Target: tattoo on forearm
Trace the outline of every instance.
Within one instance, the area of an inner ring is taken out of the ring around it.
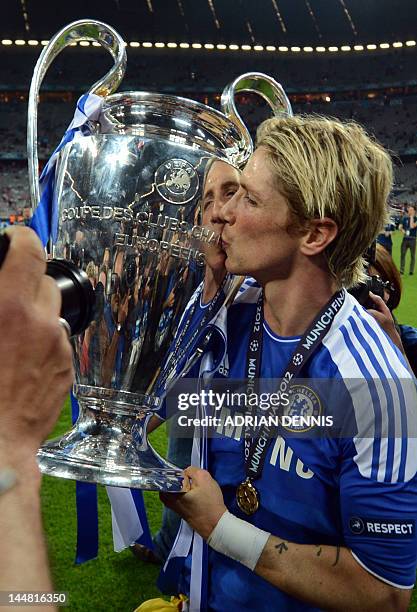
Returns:
[[[315,545],[317,549],[318,548],[319,549],[316,554],[316,556],[320,556],[322,551],[322,549],[321,545]]]
[[[280,542],[279,544],[274,547],[278,550],[279,554],[283,554],[281,553],[288,550],[287,544],[286,546],[285,542]]]
[[[336,551],[336,558],[332,566],[332,567],[336,566],[339,560],[340,554],[340,546],[337,546]]]

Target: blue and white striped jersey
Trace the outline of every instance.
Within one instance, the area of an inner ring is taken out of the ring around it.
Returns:
[[[328,395],[339,418],[345,416],[349,426],[338,436],[296,437],[280,435],[271,442],[261,478],[255,482],[260,495],[260,509],[251,517],[242,514],[235,501],[236,488],[245,478],[243,440],[225,436],[209,440],[209,470],[221,486],[226,504],[230,512],[284,539],[303,544],[326,544],[348,547],[359,564],[378,578],[399,588],[411,588],[415,581],[417,550],[416,524],[417,514],[417,395],[415,383],[402,356],[373,318],[347,293],[343,307],[336,316],[329,333],[300,374],[300,379],[323,379],[334,382],[337,391]],[[209,550],[209,610],[305,611],[314,609],[280,591],[235,561]],[[260,289],[254,280],[246,279],[228,313],[223,333],[227,336],[227,350],[216,375],[237,379],[245,379],[247,348]],[[283,372],[300,338],[278,337],[264,321],[261,377],[265,379],[278,378]],[[179,588],[187,589],[187,561]]]

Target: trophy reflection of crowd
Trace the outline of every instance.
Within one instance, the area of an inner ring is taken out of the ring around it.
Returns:
[[[172,338],[172,332],[182,314],[182,307],[190,299],[195,280],[202,272],[191,262],[174,260],[167,251],[155,252],[147,250],[135,239],[142,233],[148,240],[152,232],[154,242],[182,244],[185,235],[167,228],[140,228],[139,224],[122,222],[120,226],[115,222],[115,231],[127,236],[130,247],[102,247],[99,235],[95,241],[87,240],[88,231],[77,229],[73,242],[68,238],[63,255],[85,270],[95,291],[96,302],[93,322],[85,333],[77,338],[80,361],[80,375],[85,383],[128,390],[132,390],[132,382],[135,392],[144,393],[150,385]],[[141,364],[135,379],[136,365],[139,359]]]

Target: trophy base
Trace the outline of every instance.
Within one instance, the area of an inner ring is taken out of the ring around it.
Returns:
[[[144,411],[139,418],[136,410],[132,415],[127,414],[126,406],[122,411],[116,405],[112,411],[108,403],[103,411],[96,405],[79,400],[80,414],[75,426],[62,437],[47,441],[38,452],[37,459],[41,472],[48,475],[85,482],[98,483],[105,485],[171,492],[181,492],[183,479],[182,470],[166,461],[150,446],[144,434],[139,443],[132,437],[132,427],[146,432],[146,425],[152,412]]]

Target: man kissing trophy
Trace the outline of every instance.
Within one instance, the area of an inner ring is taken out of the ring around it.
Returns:
[[[214,157],[241,167],[252,153],[252,140],[235,107],[234,95],[242,90],[260,94],[276,113],[292,114],[290,104],[280,84],[259,72],[242,75],[227,88],[222,99],[222,113],[200,103],[175,96],[144,92],[114,93],[123,77],[126,65],[125,43],[113,28],[97,21],[81,20],[66,26],[51,39],[37,62],[30,89],[28,120],[28,154],[33,220],[54,258],[70,260],[86,272],[96,296],[93,320],[83,333],[73,338],[76,383],[73,389],[81,410],[76,425],[61,438],[48,441],[39,452],[39,466],[45,474],[108,485],[168,491],[181,491],[182,472],[159,456],[146,440],[146,424],[170,386],[198,356],[200,347],[207,341],[206,325],[222,305],[230,287],[224,285],[212,301],[197,330],[186,334],[187,321],[183,321],[174,341],[185,307],[203,277],[205,246],[217,242],[217,234],[201,225],[199,202],[201,184],[207,162]],[[112,54],[115,66],[79,100],[73,121],[38,181],[37,130],[37,103],[40,87],[49,65],[63,48],[83,40],[100,44]]]

